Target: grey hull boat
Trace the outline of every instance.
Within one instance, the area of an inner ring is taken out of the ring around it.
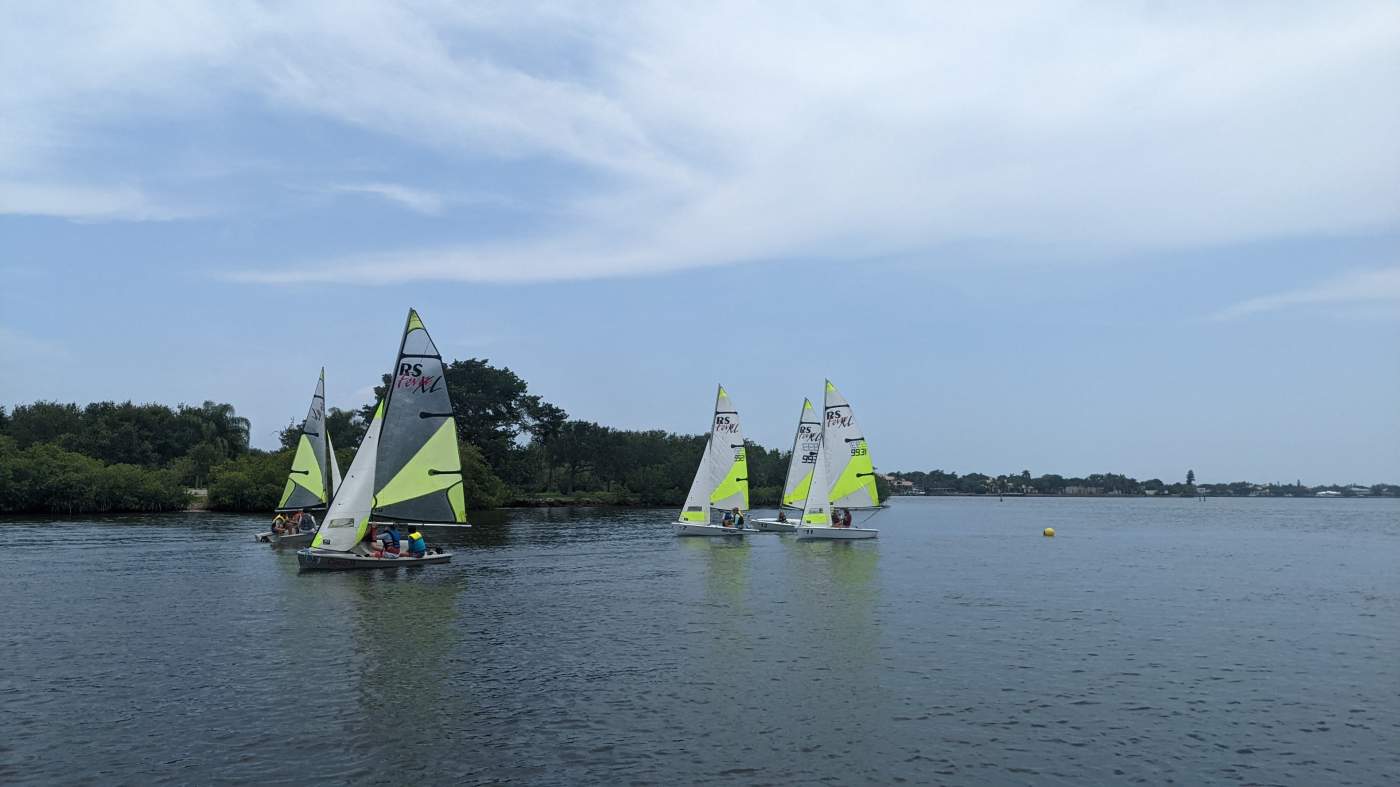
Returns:
[[[454,553],[448,552],[430,552],[423,557],[395,556],[376,557],[352,552],[338,552],[304,547],[296,552],[300,570],[335,570],[388,569],[448,562]]]

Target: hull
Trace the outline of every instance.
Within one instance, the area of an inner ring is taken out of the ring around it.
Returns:
[[[797,528],[797,524],[791,521],[785,522],[781,522],[777,519],[763,518],[757,518],[752,521],[757,525],[757,529],[761,532],[794,532]]]
[[[351,553],[341,553],[309,548],[304,548],[297,551],[298,564],[301,570],[335,570],[386,569],[448,562],[453,555],[449,552],[432,553],[420,558],[407,557],[391,558],[379,558]]]
[[[255,541],[270,544],[274,547],[309,546],[314,538],[316,532],[308,532],[292,534],[279,534],[269,531],[262,533],[254,534]]]
[[[797,530],[797,540],[849,540],[877,538],[879,533],[877,529],[855,528],[809,527],[802,527]]]
[[[676,522],[674,525],[677,536],[726,537],[739,537],[745,534],[759,532],[750,528],[726,528],[719,525]]]

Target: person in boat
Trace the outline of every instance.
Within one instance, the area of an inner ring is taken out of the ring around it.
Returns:
[[[400,554],[400,541],[402,537],[398,530],[396,525],[390,523],[380,535],[386,553],[396,554]]]
[[[283,529],[287,520],[285,516],[281,514],[277,514],[272,523],[272,532],[279,535],[283,533]]]
[[[313,532],[317,526],[317,521],[314,515],[308,512],[298,512],[299,524],[299,528],[301,532]]]
[[[851,528],[852,524],[852,515],[850,509],[848,508],[843,510],[842,519],[842,528]]]
[[[785,510],[780,508],[778,512],[777,519],[778,523],[787,523],[787,518]]]
[[[722,517],[721,526],[725,528],[733,528],[734,524],[733,518],[730,512],[726,511]]]
[[[409,542],[409,555],[412,557],[425,557],[427,553],[426,541],[419,530],[416,529],[408,535]]]
[[[735,526],[736,528],[743,529],[745,522],[745,518],[743,514],[736,505],[732,510]]]

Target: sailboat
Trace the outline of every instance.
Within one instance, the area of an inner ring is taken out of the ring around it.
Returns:
[[[809,399],[804,400],[791,452],[779,510],[801,512],[808,496],[820,441],[822,423]],[[754,521],[760,531],[777,532],[790,532],[796,530],[796,523],[774,518],[758,518]]]
[[[833,515],[838,510],[875,510],[880,508],[873,465],[866,440],[857,424],[850,404],[828,379],[825,384],[825,402],[821,441],[801,525],[797,531],[798,539],[863,539],[879,537],[877,529],[833,526]]]
[[[711,510],[727,511],[737,507],[741,513],[748,509],[749,500],[747,458],[738,413],[722,384],[718,389],[710,432],[694,479],[675,527],[677,536],[708,536],[733,537],[758,531],[740,526],[730,527],[711,523]]]
[[[324,373],[323,367],[307,413],[303,422],[296,450],[281,498],[276,508],[279,520],[290,521],[292,516],[299,525],[298,531],[280,533],[273,531],[255,534],[255,540],[278,546],[304,546],[312,542],[316,528],[315,514],[324,512],[342,480],[325,420]]]
[[[424,557],[396,556],[376,550],[365,539],[372,523],[398,523],[414,527],[425,525],[466,526],[463,478],[455,424],[441,357],[418,314],[410,309],[387,391],[376,407],[370,425],[310,547],[297,551],[301,569],[340,569],[379,568],[447,562],[452,553],[430,549]]]

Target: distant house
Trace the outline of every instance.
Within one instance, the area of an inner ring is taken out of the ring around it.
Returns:
[[[1103,492],[1102,487],[1090,486],[1071,485],[1065,487],[1062,494],[1067,495],[1093,496],[1102,495]]]
[[[1315,494],[1316,497],[1339,497],[1343,494],[1341,492],[1332,490],[1324,490],[1316,493]]]
[[[906,480],[887,474],[882,477],[889,485],[893,494],[909,493],[913,493],[914,484],[912,481]]]
[[[1352,485],[1346,488],[1348,493],[1357,496],[1370,496],[1374,493],[1370,487],[1359,485]]]

